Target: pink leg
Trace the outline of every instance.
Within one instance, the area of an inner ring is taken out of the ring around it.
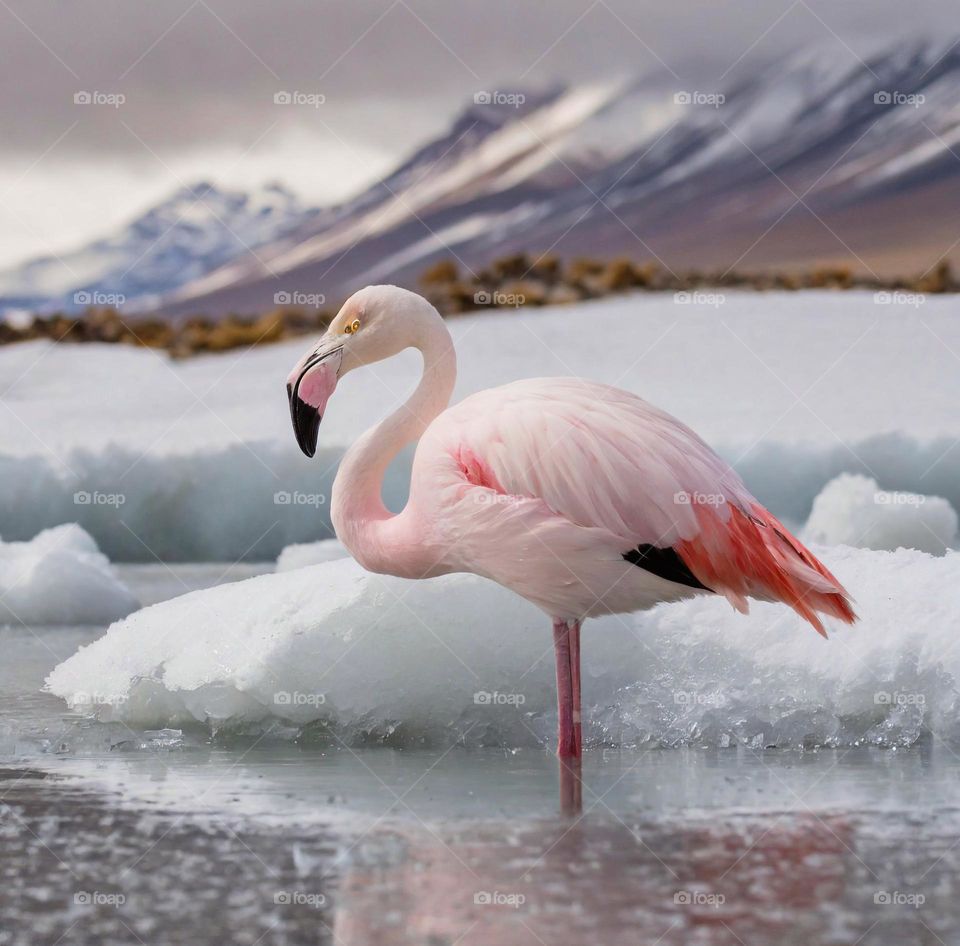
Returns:
[[[555,650],[558,703],[558,746],[557,751],[559,764],[561,808],[565,814],[576,814],[582,810],[581,753],[582,745],[580,703],[580,622],[574,622],[569,625],[564,621],[555,619],[553,629]]]
[[[566,622],[561,620],[554,620],[553,631],[555,652],[558,708],[558,742],[557,753],[560,758],[575,757],[579,755],[575,732],[575,723],[579,716],[579,705],[575,705],[575,692],[570,628]]]
[[[582,753],[581,689],[580,640],[580,633],[581,627],[580,622],[572,622],[569,626],[570,652],[570,660],[572,683],[573,705],[573,724],[576,756],[580,757]]]

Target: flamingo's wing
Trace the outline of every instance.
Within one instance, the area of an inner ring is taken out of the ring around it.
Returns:
[[[650,550],[671,549],[702,586],[727,596],[737,609],[746,610],[746,595],[787,602],[823,633],[816,610],[850,620],[854,619],[843,588],[818,560],[752,497],[737,474],[691,429],[636,396],[619,389],[580,380],[556,378],[518,382],[474,395],[444,414],[436,432],[443,450],[455,458],[461,476],[477,488],[543,501],[553,512],[580,526],[602,528],[623,540],[623,557],[641,564]]]
[[[725,519],[731,505],[746,509],[754,501],[738,476],[688,427],[634,395],[618,389],[575,379],[550,378],[524,381],[484,391],[465,400],[444,414],[446,450],[457,453],[469,481],[509,494],[544,500],[552,510],[581,526],[604,528],[630,544],[647,543],[670,548],[700,532],[694,505],[714,504]]]

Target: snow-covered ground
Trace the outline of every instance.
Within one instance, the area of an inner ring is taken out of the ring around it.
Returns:
[[[705,294],[677,304],[671,295],[630,295],[567,308],[483,313],[449,321],[458,349],[460,376],[455,397],[524,376],[575,374],[622,386],[653,401],[688,422],[737,467],[759,499],[793,524],[802,524],[822,486],[844,470],[871,476],[882,489],[941,496],[960,509],[960,322],[953,297],[928,296],[921,305],[876,304],[871,293]],[[285,545],[329,537],[328,495],[337,462],[347,444],[411,390],[420,367],[413,352],[344,378],[322,424],[317,459],[300,456],[290,428],[284,380],[308,342],[304,341],[174,363],[154,352],[111,346],[55,346],[42,341],[0,350],[0,527],[6,539],[29,539],[42,528],[74,520],[85,527],[114,561],[274,559]],[[385,497],[392,506],[403,502],[409,457],[397,462],[389,476]]]
[[[143,610],[113,625],[106,635],[55,668],[48,687],[78,710],[95,703],[101,717],[139,726],[173,726],[199,721],[229,731],[255,731],[270,718],[291,721],[288,734],[334,738],[356,746],[378,741],[406,745],[549,745],[556,729],[550,620],[508,591],[475,576],[457,575],[421,582],[371,575],[346,558],[190,594]],[[723,598],[704,597],[638,614],[590,621],[584,630],[584,692],[587,738],[596,745],[804,746],[910,745],[925,727],[947,738],[960,737],[956,709],[960,657],[954,624],[960,605],[960,555],[932,556],[904,549],[894,553],[836,547],[816,550],[854,595],[861,622],[853,627],[835,627],[827,642],[784,606],[754,603],[748,618],[734,612]]]
[[[349,555],[345,547],[337,539],[328,539],[310,543],[293,544],[284,548],[278,558],[276,565],[276,572],[289,571],[343,558]]]

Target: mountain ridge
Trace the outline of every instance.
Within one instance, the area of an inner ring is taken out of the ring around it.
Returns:
[[[206,179],[179,187],[169,197],[140,214],[113,232],[63,254],[38,257],[0,274],[0,311],[27,310],[38,313],[79,311],[100,299],[139,310],[155,307],[160,298],[179,286],[315,217],[319,211],[304,206],[292,192],[275,181],[249,191],[218,187]]]
[[[954,215],[960,192],[960,44],[923,39],[880,46],[864,61],[845,49],[820,44],[773,63],[738,68],[734,78],[715,90],[683,89],[665,72],[515,93],[506,105],[483,93],[452,119],[444,131],[415,150],[382,179],[338,205],[319,209],[293,206],[277,225],[258,228],[242,214],[248,240],[216,242],[216,252],[198,255],[189,266],[178,256],[177,283],[163,287],[164,267],[155,267],[152,292],[137,295],[135,304],[177,319],[191,314],[258,313],[271,308],[278,293],[320,293],[332,303],[365,283],[389,281],[415,287],[421,271],[441,257],[454,258],[468,274],[509,253],[626,256],[672,268],[796,269],[843,263],[872,276],[900,275],[929,268],[957,247],[960,230]]]
[[[506,122],[452,162],[443,156],[369,212],[349,213],[291,247],[263,248],[274,278],[234,260],[231,280],[209,292],[202,281],[168,298],[164,310],[174,314],[248,306],[253,312],[269,301],[271,287],[322,292],[333,300],[370,281],[394,281],[414,286],[420,272],[441,256],[453,257],[469,270],[512,252],[652,258],[668,268],[802,268],[842,262],[871,275],[897,275],[932,267],[960,236],[952,209],[960,198],[960,48],[950,42],[923,40],[886,46],[861,63],[844,50],[817,47],[749,72],[702,98],[722,96],[723,103],[696,105],[696,90],[679,90],[671,78],[658,74],[626,82],[569,87]]]

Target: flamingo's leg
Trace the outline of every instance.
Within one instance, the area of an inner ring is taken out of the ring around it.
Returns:
[[[580,757],[582,753],[581,689],[580,640],[581,625],[579,621],[569,623],[570,655],[570,660],[572,683],[573,707],[573,724],[575,747],[575,756]]]
[[[558,745],[557,750],[559,766],[561,810],[566,814],[577,815],[582,809],[580,696],[580,622],[569,623],[561,620],[554,620],[553,628],[555,652],[558,701]]]
[[[574,757],[579,758],[581,754],[580,673],[580,623],[554,619],[553,630],[555,652],[558,706],[558,740],[557,755],[562,758]]]

